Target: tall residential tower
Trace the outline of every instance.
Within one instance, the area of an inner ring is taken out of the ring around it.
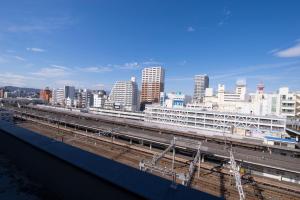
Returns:
[[[164,82],[165,74],[164,69],[160,66],[156,67],[143,68],[142,72],[142,81],[141,100],[141,109],[143,109],[144,105],[147,104],[155,103],[159,103],[160,95],[161,92],[164,92]]]
[[[138,88],[135,77],[132,77],[130,81],[117,81],[114,85],[112,89],[110,96],[109,94],[109,98],[113,103],[114,101],[115,106],[118,105],[120,106],[120,109],[130,111],[136,111],[138,108]]]

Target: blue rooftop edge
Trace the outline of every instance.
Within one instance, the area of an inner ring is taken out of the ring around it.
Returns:
[[[297,143],[296,139],[290,138],[291,139],[287,138],[281,138],[270,136],[265,136],[266,139],[270,141],[276,141],[290,143]]]

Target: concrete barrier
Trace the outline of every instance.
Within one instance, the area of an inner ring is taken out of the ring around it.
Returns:
[[[189,199],[194,198],[206,200],[207,199],[221,199],[211,195],[179,185],[172,187],[172,183],[169,181],[108,159],[51,139],[33,132],[2,121],[0,121],[0,151],[9,157],[23,171],[32,179],[42,184],[50,191],[54,193],[62,199],[155,199]]]

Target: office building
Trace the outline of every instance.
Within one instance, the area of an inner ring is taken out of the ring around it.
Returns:
[[[143,68],[142,72],[142,80],[141,101],[141,107],[144,107],[145,104],[158,103],[159,103],[160,93],[165,91],[164,90],[164,82],[165,74],[164,69],[160,66],[156,67]]]
[[[194,80],[195,83],[194,88],[194,96],[193,98],[194,102],[202,102],[205,95],[205,91],[209,86],[209,79],[208,75],[204,74],[205,75],[195,75]]]
[[[65,99],[70,98],[72,100],[74,100],[75,96],[75,87],[73,86],[64,86],[64,97]]]

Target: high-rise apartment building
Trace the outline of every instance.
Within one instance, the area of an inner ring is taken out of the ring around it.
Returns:
[[[120,107],[120,109],[126,110],[129,111],[136,111],[138,108],[138,88],[135,77],[132,77],[130,81],[117,81],[114,85],[113,87],[110,95],[109,98],[110,101],[114,102],[114,104]]]
[[[195,75],[194,80],[195,83],[194,88],[194,96],[193,98],[194,102],[202,102],[205,95],[205,91],[209,86],[209,79],[208,75],[204,74],[202,75]]]
[[[58,89],[53,89],[52,98],[52,104],[57,105],[55,104],[61,105],[65,105],[65,93],[64,88],[56,88]]]
[[[165,91],[164,90],[164,82],[165,74],[164,69],[160,66],[156,67],[143,68],[142,72],[142,81],[141,100],[141,104],[144,105],[148,103],[159,103],[160,93]]]
[[[47,86],[46,88],[40,91],[40,99],[41,99],[49,103],[51,98],[52,98],[52,92]]]

